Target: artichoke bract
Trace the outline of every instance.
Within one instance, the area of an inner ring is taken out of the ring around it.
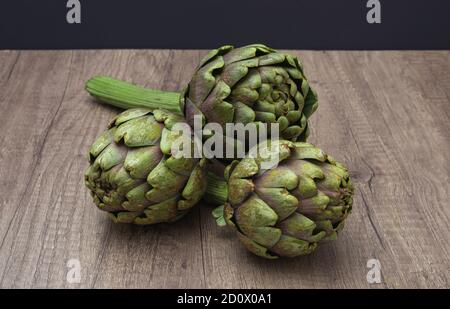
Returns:
[[[163,222],[171,222],[183,217],[202,197],[206,188],[205,159],[179,157],[174,156],[171,152],[173,142],[180,137],[180,133],[172,129],[174,124],[186,122],[183,118],[168,111],[139,108],[127,110],[113,119],[109,127],[94,143],[90,149],[89,154],[90,165],[85,174],[85,184],[91,190],[91,194],[96,205],[102,210],[107,211],[115,222],[142,224],[153,224]]]
[[[86,89],[92,96],[105,103],[126,109],[135,107],[162,108],[177,112],[185,116],[188,123],[193,126],[194,116],[199,115],[204,123],[218,123],[223,127],[228,123],[256,124],[265,123],[278,123],[281,138],[293,141],[305,141],[309,133],[307,120],[317,108],[318,104],[316,92],[311,88],[305,75],[301,64],[296,57],[275,50],[261,44],[256,44],[237,48],[227,45],[210,51],[201,61],[189,83],[181,93],[169,92],[143,88],[111,78],[99,76],[91,79],[86,83]]]
[[[228,183],[227,201],[224,206],[212,211],[219,225],[224,224],[231,226],[247,249],[259,256],[272,259],[279,257],[293,257],[308,254],[315,250],[318,243],[336,238],[337,234],[344,226],[344,222],[351,210],[353,201],[353,186],[346,168],[320,149],[308,143],[284,141],[272,141],[272,145],[276,152],[276,167],[265,170],[261,167],[266,160],[257,155],[253,157],[249,156],[239,161],[234,161],[225,169],[225,177]],[[212,178],[208,191],[212,196],[209,200],[215,200],[222,195],[221,182]]]

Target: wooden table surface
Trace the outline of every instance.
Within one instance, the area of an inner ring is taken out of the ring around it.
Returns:
[[[295,259],[265,260],[249,254],[229,230],[218,228],[210,215],[211,206],[202,204],[183,220],[174,224],[145,227],[112,224],[105,214],[96,209],[84,184],[83,175],[88,165],[86,154],[90,145],[118,110],[97,104],[83,90],[84,82],[93,75],[109,75],[149,87],[176,91],[187,83],[197,63],[206,51],[142,50],[92,51],[0,51],[0,159],[0,287],[37,288],[41,287],[206,288],[450,288],[450,192],[449,188],[450,134],[450,51],[416,52],[347,52],[291,51],[302,59],[311,84],[319,93],[319,109],[311,118],[311,141],[348,166],[356,186],[354,210],[338,240],[322,246],[312,255]],[[381,284],[369,284],[366,279],[369,259],[378,259],[381,266]],[[80,280],[67,280],[68,270],[74,271],[74,259],[80,263]]]

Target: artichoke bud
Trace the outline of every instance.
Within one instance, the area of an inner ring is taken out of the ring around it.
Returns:
[[[352,204],[353,187],[346,168],[318,148],[310,144],[298,142],[294,143],[287,141],[281,140],[271,143],[277,146],[279,157],[278,165],[266,170],[262,170],[262,159],[249,157],[233,162],[226,170],[226,177],[228,181],[228,201],[223,209],[223,215],[225,222],[235,230],[242,243],[253,253],[266,258],[291,257],[308,254],[314,251],[319,243],[330,240],[335,239],[344,226],[344,222],[351,210]],[[261,144],[257,148],[267,148],[267,145]]]
[[[307,121],[317,106],[317,98],[314,91],[310,91],[310,86],[303,73],[303,69],[297,59],[290,55],[282,53],[260,44],[255,44],[237,48],[227,45],[211,51],[204,57],[188,85],[182,92],[180,105],[184,106],[184,113],[189,124],[193,126],[193,117],[201,114],[206,122],[215,122],[220,124],[225,128],[226,123],[245,123],[260,122],[268,124],[279,123],[281,128],[280,133],[282,138],[293,141],[305,141],[308,135]]]
[[[85,184],[90,189],[95,204],[102,210],[109,212],[113,221],[118,222],[140,224],[153,224],[163,222],[172,222],[184,216],[201,198],[206,189],[205,160],[181,156],[173,157],[171,148],[177,138],[189,138],[172,129],[175,124],[186,122],[181,116],[162,110],[152,111],[144,108],[128,109],[114,118],[110,125],[110,129],[102,134],[92,146],[89,153],[90,164],[85,174]],[[188,144],[193,139],[191,134]]]

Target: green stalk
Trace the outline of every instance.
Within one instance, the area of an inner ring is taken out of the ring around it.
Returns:
[[[123,109],[138,108],[148,108],[152,110],[162,108],[178,114],[183,114],[180,104],[180,94],[175,92],[170,92],[145,88],[113,78],[104,76],[96,76],[87,81],[86,86],[86,90],[95,98],[100,101]]]
[[[204,199],[207,202],[216,205],[224,205],[227,200],[228,193],[228,189],[226,181],[213,173],[207,172],[208,183]]]

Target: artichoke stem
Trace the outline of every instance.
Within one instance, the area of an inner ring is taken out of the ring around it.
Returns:
[[[227,200],[228,192],[227,184],[224,179],[219,177],[211,172],[207,172],[207,187],[204,199],[207,202],[216,205],[224,205]]]
[[[92,96],[101,102],[124,109],[137,108],[149,108],[150,110],[163,109],[179,114],[183,115],[180,105],[180,93],[163,91],[145,88],[113,78],[104,76],[96,76],[87,81],[85,88]]]

